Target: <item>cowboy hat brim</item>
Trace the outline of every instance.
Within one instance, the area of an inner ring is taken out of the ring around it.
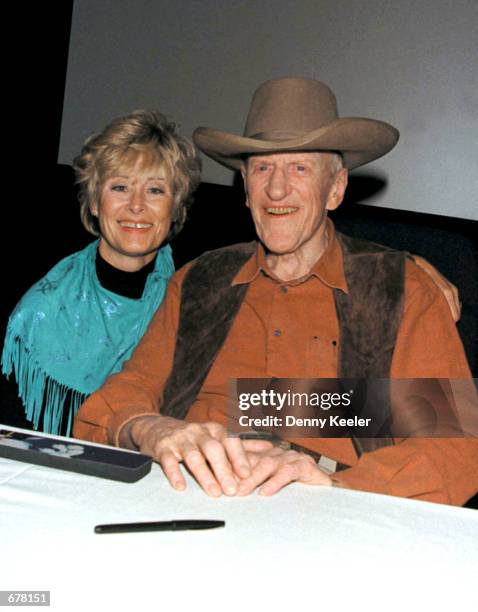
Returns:
[[[265,153],[304,151],[333,151],[342,153],[345,168],[351,169],[357,168],[386,154],[395,146],[399,138],[399,131],[389,124],[381,121],[355,117],[337,118],[323,127],[296,138],[283,140],[271,140],[241,136],[207,127],[199,127],[194,131],[193,139],[198,148],[207,155],[230,169],[239,170],[246,155]]]

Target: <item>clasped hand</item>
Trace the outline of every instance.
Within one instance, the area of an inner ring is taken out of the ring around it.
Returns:
[[[160,464],[171,485],[177,490],[186,489],[186,482],[180,467],[181,462],[185,465],[205,492],[212,497],[218,497],[223,494],[231,496],[238,495],[248,495],[260,486],[259,494],[272,495],[291,482],[299,482],[317,485],[332,485],[332,480],[320,470],[312,458],[306,454],[294,451],[287,451],[273,446],[270,442],[261,440],[242,440],[238,438],[229,437],[226,428],[215,422],[191,423],[169,417],[155,416],[138,417],[126,425],[123,437],[126,433],[133,445],[141,452],[150,456]]]

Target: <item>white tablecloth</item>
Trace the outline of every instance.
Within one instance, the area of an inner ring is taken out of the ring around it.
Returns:
[[[472,609],[477,600],[474,584],[478,575],[478,511],[339,489],[291,485],[276,496],[210,499],[189,478],[187,491],[181,493],[171,490],[158,466],[154,465],[151,474],[132,485],[0,459],[0,590],[51,590],[51,610],[190,610],[196,608],[211,610],[300,610],[342,610],[353,604],[355,610],[432,609]],[[174,519],[224,519],[226,528],[206,531],[102,535],[93,534],[94,525],[102,523]]]

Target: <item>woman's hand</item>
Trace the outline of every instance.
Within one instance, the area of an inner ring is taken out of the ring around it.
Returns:
[[[461,313],[461,304],[457,287],[454,285],[433,266],[428,261],[417,255],[412,255],[413,259],[418,266],[429,275],[432,280],[442,292],[447,302],[454,320],[456,322],[460,319]]]

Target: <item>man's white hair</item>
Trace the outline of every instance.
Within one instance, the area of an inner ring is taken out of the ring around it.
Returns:
[[[334,174],[338,172],[339,170],[343,168],[343,158],[341,154],[336,152],[331,152],[332,158],[331,157],[330,167]]]

